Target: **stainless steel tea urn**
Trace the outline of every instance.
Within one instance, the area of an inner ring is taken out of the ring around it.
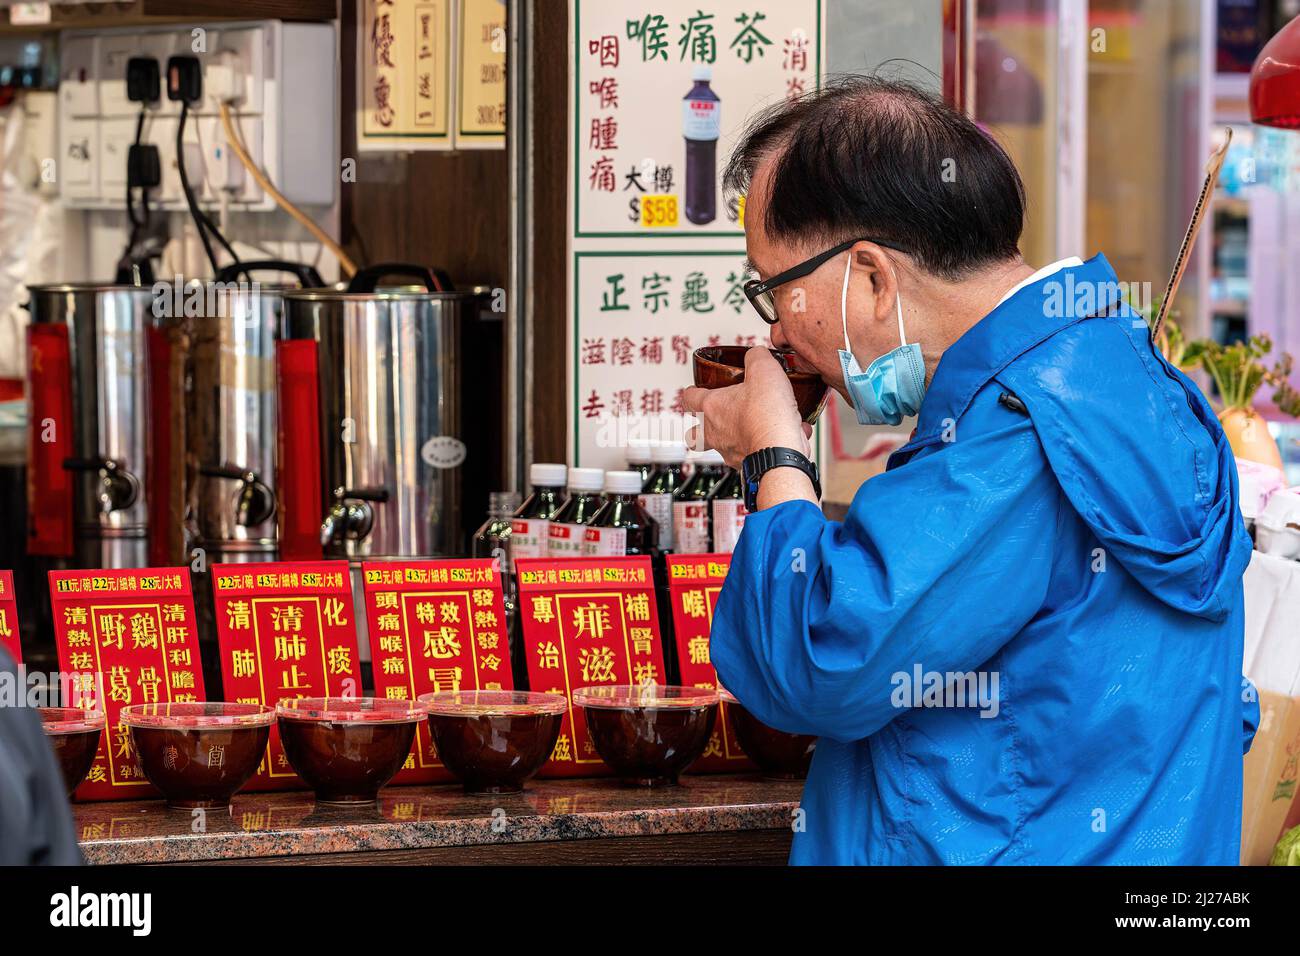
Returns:
[[[275,490],[278,418],[276,408],[275,345],[283,319],[284,295],[291,287],[249,281],[256,272],[292,273],[303,288],[321,288],[324,284],[313,267],[272,259],[227,266],[208,287],[215,309],[192,319],[192,382],[188,435],[189,458],[194,471],[191,498],[195,546],[204,549],[210,561],[224,563],[275,560],[277,553],[277,496]]]
[[[482,308],[482,295],[452,291],[446,277],[425,267],[386,263],[357,272],[346,291],[306,290],[286,292],[279,388],[286,413],[281,422],[281,447],[298,449],[284,454],[282,535],[285,548],[312,550],[308,532],[316,532],[316,546],[332,557],[363,558],[453,556],[464,554],[461,513],[461,474],[467,451],[462,428],[459,374],[459,329],[467,310]],[[396,275],[417,278],[423,287],[378,287],[379,279]],[[315,467],[315,474],[305,481],[303,470]],[[314,413],[315,423],[298,420]]]
[[[154,308],[155,294],[148,287],[55,283],[30,287],[29,392],[31,407],[29,470],[29,553],[72,559],[81,567],[129,568],[147,566],[151,486],[149,477],[160,483],[182,480],[167,461],[149,462],[148,338],[155,332],[157,345],[167,342]],[[166,361],[165,349],[154,347],[154,360]],[[168,366],[160,365],[160,381],[164,380]]]

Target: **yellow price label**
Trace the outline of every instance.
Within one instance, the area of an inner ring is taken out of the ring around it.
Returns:
[[[738,197],[738,225],[743,231],[745,223],[745,201],[746,197],[743,194]]]
[[[641,223],[643,227],[652,228],[674,227],[678,225],[678,199],[676,195],[670,194],[655,194],[642,197],[641,202]]]

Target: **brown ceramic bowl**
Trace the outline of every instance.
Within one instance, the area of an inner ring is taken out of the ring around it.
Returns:
[[[764,776],[773,779],[804,779],[807,775],[816,745],[817,737],[778,731],[760,722],[727,691],[720,691],[720,697],[732,722],[741,749],[758,767]]]
[[[743,382],[745,361],[748,346],[706,346],[696,349],[693,355],[694,382],[696,386],[709,389],[726,387]],[[819,374],[798,368],[795,353],[787,350],[768,349],[783,367],[790,382],[803,421],[809,424],[815,423],[828,399],[830,390]]]
[[[180,809],[218,809],[228,807],[232,796],[255,774],[265,752],[275,711],[264,705],[226,702],[175,702],[130,705],[121,709],[120,718],[130,729],[132,744],[144,775],[163,795],[169,807]]]
[[[489,794],[516,793],[523,790],[525,781],[539,770],[554,750],[567,704],[566,698],[561,694],[479,690],[475,691],[444,691],[421,695],[417,700],[427,708],[430,731],[439,760],[460,780],[468,793]]]
[[[67,793],[70,798],[75,789],[83,780],[94,762],[106,716],[102,711],[71,708],[44,707],[39,709],[44,732],[53,749],[63,777]]]
[[[280,738],[290,765],[315,792],[317,802],[331,804],[371,804],[377,799],[379,790],[391,780],[408,758],[418,723],[426,718],[423,705],[412,701],[380,698],[316,698],[282,699],[276,709]]]
[[[703,754],[711,735],[718,709],[718,696],[714,691],[678,686],[645,685],[588,686],[573,692],[573,704],[582,707],[590,736],[597,752],[626,785],[651,787],[677,784],[678,774]]]

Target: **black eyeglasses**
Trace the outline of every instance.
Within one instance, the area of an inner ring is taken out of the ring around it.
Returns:
[[[775,325],[778,321],[774,292],[779,286],[808,275],[818,268],[829,259],[863,241],[870,242],[897,252],[907,254],[908,250],[894,244],[873,238],[865,237],[845,241],[767,280],[750,279],[742,287],[749,302],[768,325]]]

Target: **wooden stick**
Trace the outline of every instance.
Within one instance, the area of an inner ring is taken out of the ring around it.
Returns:
[[[1171,275],[1151,330],[1153,340],[1158,341],[1164,320],[1172,306],[1173,300],[1186,268],[1187,262],[1210,204],[1209,200],[1214,189],[1232,139],[1232,128],[1227,126],[1225,142],[1211,155],[1206,168],[1206,177],[1197,199],[1189,224],[1175,261]]]

